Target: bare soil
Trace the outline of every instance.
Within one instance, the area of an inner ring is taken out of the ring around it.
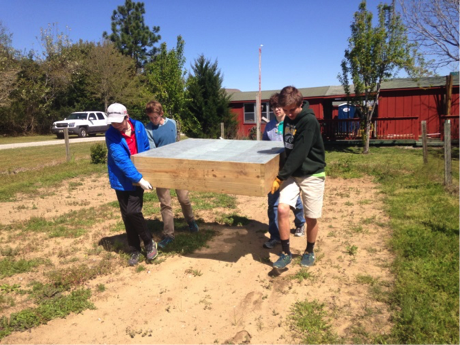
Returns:
[[[200,229],[211,228],[219,233],[204,248],[190,255],[168,257],[158,265],[148,265],[146,270],[139,272],[134,268],[122,265],[111,274],[99,277],[86,284],[93,292],[91,299],[97,309],[69,315],[25,332],[16,332],[0,341],[11,344],[86,344],[90,343],[137,344],[145,343],[170,344],[227,343],[286,344],[300,342],[299,335],[290,329],[288,319],[294,302],[306,300],[324,303],[333,331],[351,343],[356,333],[383,334],[391,329],[390,315],[386,305],[376,299],[368,284],[364,284],[358,277],[370,276],[385,286],[390,286],[393,280],[389,266],[393,258],[386,244],[390,234],[379,188],[369,179],[344,180],[328,178],[319,235],[315,249],[318,262],[308,270],[312,278],[300,281],[292,278],[303,268],[297,263],[306,246],[306,238],[291,237],[291,248],[296,259],[286,272],[273,271],[271,262],[276,261],[280,247],[268,250],[261,247],[267,239],[266,197],[237,196],[239,214],[252,220],[245,226],[233,227],[215,224],[216,211],[196,211],[195,217],[205,220],[200,225]],[[116,200],[114,191],[110,189],[107,178],[94,176],[82,182],[80,178],[68,182],[59,189],[37,193],[38,197],[20,196],[17,202],[0,203],[0,223],[5,225],[35,217],[53,218],[71,211],[95,207]],[[47,257],[57,266],[71,265],[62,258],[67,250],[81,250],[81,261],[88,262],[95,259],[83,254],[83,248],[95,247],[104,236],[114,236],[110,229],[115,224],[112,220],[93,229],[79,239],[49,238],[38,233],[30,233],[28,238],[17,239],[3,228],[0,232],[0,246],[20,246],[23,257]],[[20,274],[2,280],[3,284],[24,284],[37,278],[43,273],[40,268],[34,272]],[[0,316],[23,309],[27,300],[1,312]],[[97,284],[104,284],[106,290],[98,293]],[[27,247],[33,248],[30,254],[24,254]],[[147,217],[161,219],[158,213]],[[193,275],[194,270],[202,275]]]

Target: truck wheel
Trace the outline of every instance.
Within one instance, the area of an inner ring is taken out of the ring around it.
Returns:
[[[64,138],[64,134],[56,134],[57,138],[59,139],[63,139]]]
[[[81,129],[80,127],[79,133],[79,137],[83,137],[82,138],[87,136],[87,132],[86,128],[82,127]]]

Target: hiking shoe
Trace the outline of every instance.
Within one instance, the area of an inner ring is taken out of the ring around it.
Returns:
[[[295,231],[294,235],[297,237],[301,237],[305,236],[305,223],[301,226],[296,228]]]
[[[274,239],[270,239],[270,240],[264,243],[263,246],[264,248],[271,249],[275,247],[277,245],[281,243],[280,240]]]
[[[282,253],[281,254],[278,260],[274,263],[273,262],[273,267],[276,268],[281,269],[286,267],[292,260],[292,254],[288,254]]]
[[[153,242],[145,247],[146,252],[146,256],[148,260],[152,260],[156,258],[158,255],[157,247],[157,243],[155,241],[151,241]]]
[[[301,265],[302,267],[306,267],[313,266],[315,259],[314,253],[304,253],[301,260]]]
[[[166,246],[172,242],[173,242],[174,239],[170,237],[166,237],[158,243],[158,246],[162,249],[164,249]]]
[[[197,223],[194,221],[190,221],[192,222],[188,223],[189,227],[189,231],[193,233],[196,232],[200,231],[199,230]]]
[[[129,258],[128,264],[131,266],[135,266],[139,262],[140,254],[142,254],[138,251],[134,251],[131,255],[130,260]]]

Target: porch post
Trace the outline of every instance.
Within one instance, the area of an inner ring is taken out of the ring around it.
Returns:
[[[451,127],[450,120],[446,120],[444,124],[444,151],[445,173],[445,177],[444,182],[446,186],[450,186],[452,183],[452,171],[451,148]]]

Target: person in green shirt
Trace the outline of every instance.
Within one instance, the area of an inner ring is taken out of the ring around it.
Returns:
[[[276,268],[285,268],[292,260],[289,241],[290,236],[289,219],[290,208],[295,206],[297,198],[301,195],[307,227],[307,245],[301,261],[301,266],[312,266],[315,260],[314,248],[319,228],[317,219],[321,217],[325,183],[325,150],[318,120],[307,102],[302,108],[303,96],[298,89],[292,86],[287,86],[280,91],[278,102],[286,114],[284,122],[284,131],[283,138],[286,156],[284,164],[273,183],[271,192],[273,193],[280,189],[280,196],[278,210],[279,227],[282,250],[280,258],[272,265]]]

